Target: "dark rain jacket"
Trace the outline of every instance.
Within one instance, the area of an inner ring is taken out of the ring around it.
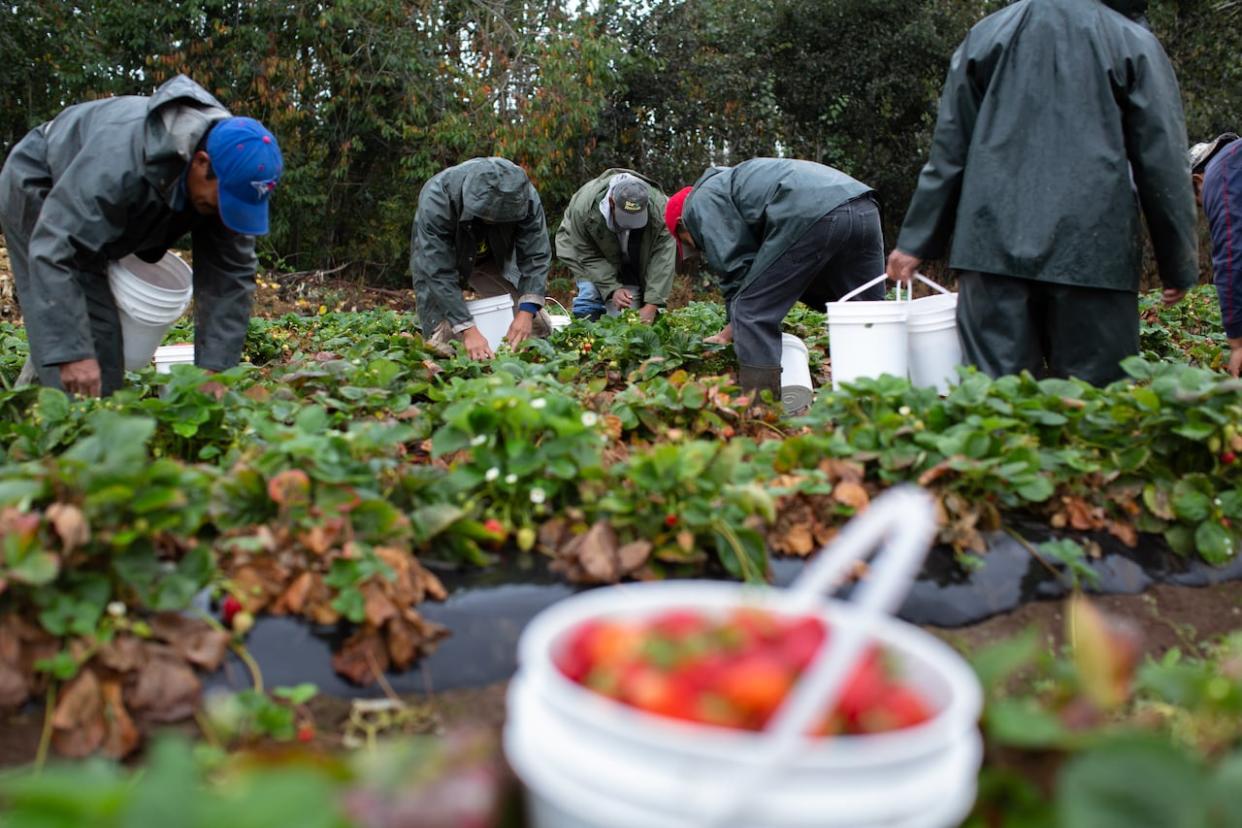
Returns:
[[[195,150],[210,123],[231,116],[218,100],[187,77],[179,76],[163,84],[152,97],[124,96],[73,105],[27,135],[11,152],[0,177],[0,210],[6,226],[18,228],[28,236],[30,295],[22,304],[23,319],[44,367],[96,357],[84,295],[75,283],[79,275],[106,279],[107,262],[135,253],[148,261],[156,261],[187,232],[192,233],[196,364],[221,371],[239,363],[249,320],[257,261],[253,237],[233,233],[215,216],[200,215],[186,201],[182,180]]]
[[[942,258],[948,249],[950,267],[1069,285],[1138,291],[1142,258],[1140,211],[1146,217],[1160,275],[1167,288],[1186,288],[1198,282],[1196,213],[1185,150],[1187,142],[1179,90],[1173,70],[1159,43],[1144,27],[1096,0],[1021,0],[975,25],[954,55],[943,90],[933,144],[897,242],[898,249],[923,259]],[[1144,4],[1135,0],[1112,0],[1126,14],[1140,13]]]
[[[761,275],[820,218],[848,201],[872,192],[871,188],[835,169],[809,161],[757,157],[732,167],[711,167],[698,179],[686,200],[681,219],[710,270],[718,276],[727,307],[741,290]]]
[[[1232,339],[1242,337],[1242,139],[1229,143],[1208,164],[1204,172],[1202,195],[1204,211],[1208,220],[1212,245],[1213,273],[1222,312],[1222,320],[1227,336]]]
[[[431,336],[442,321],[447,321],[456,333],[474,325],[463,295],[481,246],[485,247],[501,266],[502,277],[516,288],[520,301],[544,306],[551,247],[540,197],[522,169],[503,157],[474,158],[436,174],[422,187],[412,230],[410,267],[424,336]]]
[[[642,233],[638,264],[643,277],[643,302],[663,307],[666,303],[672,286],[676,263],[676,244],[664,221],[664,210],[668,199],[656,182],[632,170],[618,168],[608,170],[579,189],[571,199],[556,235],[556,254],[576,278],[594,283],[605,299],[622,286],[619,276],[622,266],[622,253],[617,233],[609,228],[600,206],[606,195],[612,178],[619,173],[630,173],[650,185],[647,224]]]

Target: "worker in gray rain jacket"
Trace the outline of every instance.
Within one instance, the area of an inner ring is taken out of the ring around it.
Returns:
[[[0,174],[0,215],[30,348],[31,365],[41,384],[84,395],[109,395],[123,383],[123,343],[119,314],[106,276],[108,262],[132,254],[155,263],[186,233],[192,234],[196,365],[213,371],[231,368],[240,359],[249,320],[257,261],[254,236],[268,233],[268,203],[284,168],[275,138],[254,119],[232,117],[219,101],[187,77],[179,76],[161,85],[152,97],[124,96],[73,105],[28,134],[13,147]]]
[[[891,278],[907,281],[924,260],[944,257],[959,274],[958,329],[965,359],[993,377],[1028,370],[1037,375],[1074,376],[1099,385],[1124,376],[1119,361],[1139,350],[1137,300],[1143,256],[1140,214],[1146,218],[1166,304],[1175,304],[1198,279],[1196,211],[1185,152],[1186,134],[1178,85],[1172,67],[1154,35],[1131,18],[1142,14],[1145,3],[1131,0],[1021,0],[977,23],[952,57],[931,150],[886,270]]]
[[[429,344],[442,349],[454,340],[462,341],[472,359],[491,359],[492,350],[467,309],[464,291],[471,290],[479,299],[509,294],[514,300],[514,319],[505,336],[512,348],[531,336],[546,337],[551,325],[544,310],[550,249],[545,217],[538,194],[521,167],[503,158],[474,158],[436,174],[422,187],[412,230],[410,265],[423,335]]]
[[[651,323],[668,301],[676,265],[676,246],[663,221],[667,198],[656,182],[632,170],[610,169],[580,188],[571,199],[556,236],[556,254],[577,280],[580,294],[594,293],[607,303],[607,312],[615,314],[624,309],[636,308],[643,323]]]
[[[678,239],[679,251],[700,251],[708,268],[720,279],[729,324],[707,341],[733,344],[739,363],[739,384],[746,390],[770,390],[779,395],[781,368],[781,323],[798,300],[819,311],[848,292],[884,273],[884,249],[878,206],[871,188],[838,170],[808,161],[757,157],[732,167],[709,167],[695,184],[669,197],[665,219],[670,232]],[[883,286],[877,285],[858,295],[861,300],[883,299]]]

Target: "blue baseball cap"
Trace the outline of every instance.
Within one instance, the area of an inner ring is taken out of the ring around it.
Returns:
[[[269,200],[283,172],[283,159],[275,138],[259,121],[246,117],[232,117],[218,122],[208,135],[205,149],[211,160],[211,166],[218,179],[218,203],[220,218],[231,231],[248,235],[266,235],[269,231]]]

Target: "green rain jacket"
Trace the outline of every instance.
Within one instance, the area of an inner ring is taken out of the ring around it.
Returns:
[[[676,244],[664,221],[664,210],[668,199],[655,181],[632,170],[616,168],[608,170],[579,189],[571,199],[556,235],[556,254],[576,278],[593,282],[605,299],[622,286],[619,277],[622,261],[620,246],[616,232],[609,229],[600,206],[606,195],[612,178],[619,173],[628,173],[645,181],[650,187],[647,224],[644,228],[640,251],[640,265],[644,280],[643,302],[662,307],[666,304],[672,287],[676,263]]]
[[[1187,140],[1178,85],[1170,63],[1154,35],[1125,15],[1140,15],[1145,4],[1136,0],[1111,0],[1121,14],[1097,0],[1021,0],[975,25],[953,57],[942,95],[932,149],[897,242],[898,249],[923,259],[942,258],[948,248],[950,267],[1078,286],[1138,291],[1142,258],[1140,211],[1146,217],[1161,279],[1167,288],[1188,288],[1198,281],[1196,210],[1186,155]]]
[[[820,218],[848,201],[871,192],[871,188],[833,168],[808,161],[757,157],[732,167],[711,167],[698,179],[686,201],[681,219],[710,270],[718,277],[730,316],[733,297],[763,273]]]
[[[37,349],[44,367],[96,357],[84,296],[76,284],[79,274],[105,280],[107,262],[135,253],[145,260],[155,262],[186,232],[192,233],[196,365],[220,371],[238,364],[248,328],[257,262],[253,237],[233,233],[215,216],[201,216],[187,203],[182,181],[196,147],[210,124],[231,114],[204,89],[183,75],[165,82],[151,97],[114,97],[71,106],[30,133],[14,147],[0,176],[0,210],[7,224],[28,234],[31,295],[21,308],[29,336],[39,342]]]
[[[475,325],[462,296],[482,243],[502,265],[502,276],[517,289],[520,301],[544,306],[551,249],[545,219],[539,195],[521,168],[502,157],[473,158],[436,174],[422,187],[412,230],[410,267],[424,336],[431,336],[442,321],[448,321],[456,333]]]

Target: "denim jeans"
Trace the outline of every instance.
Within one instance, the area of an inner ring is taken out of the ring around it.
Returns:
[[[597,319],[606,312],[606,306],[597,288],[592,282],[585,280],[576,281],[577,291],[572,303],[572,314],[576,317],[589,317]]]

